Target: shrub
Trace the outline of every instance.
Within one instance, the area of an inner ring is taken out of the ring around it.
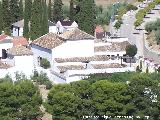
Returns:
[[[160,29],[156,31],[155,34],[156,40],[159,45],[160,43]]]
[[[146,72],[147,73],[149,73],[149,70],[147,65]]]
[[[50,63],[46,58],[42,58],[41,63],[40,61],[40,66],[44,68],[45,69],[50,68]]]
[[[134,57],[137,53],[137,49],[136,45],[128,45],[126,48],[126,55],[131,56],[129,57]]]

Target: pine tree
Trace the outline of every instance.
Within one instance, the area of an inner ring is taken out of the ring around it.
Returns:
[[[74,7],[74,0],[71,0],[70,3],[70,20],[75,20],[76,11]]]
[[[2,22],[3,24],[2,15],[2,4],[0,0],[0,34],[2,34],[3,27],[2,29],[3,25]]]
[[[29,23],[31,16],[32,0],[25,0],[25,4],[24,15],[24,22],[23,35],[24,37],[29,38]]]
[[[10,11],[11,19],[11,23],[18,22],[16,21],[20,20],[20,11],[19,4],[19,0],[10,0]]]
[[[31,18],[30,22],[31,22],[30,30],[30,34],[31,40],[34,40],[42,35],[42,30],[41,32],[42,26],[42,4],[41,0],[34,0],[32,8]]]
[[[8,29],[10,27],[11,23],[11,18],[9,17],[11,17],[9,9],[9,0],[2,0],[2,15],[3,23],[3,27],[4,29]]]
[[[62,7],[63,5],[62,0],[54,0],[53,9],[53,21],[56,22],[60,20],[63,20],[63,12]]]
[[[20,14],[19,17],[20,15],[20,20],[23,19],[23,13],[24,15],[23,6],[23,0],[20,0],[19,3]]]
[[[52,20],[52,4],[51,0],[49,0],[48,7],[48,18],[51,22]]]
[[[43,35],[49,32],[48,19],[48,9],[46,4],[46,0],[42,0],[42,6],[43,10],[42,14],[43,12],[42,17],[42,29],[41,32],[42,30],[42,35]]]
[[[78,14],[78,22],[80,29],[92,35],[94,35],[95,23],[95,17],[96,19],[95,14],[95,4],[94,0],[82,0],[80,3],[80,12]]]

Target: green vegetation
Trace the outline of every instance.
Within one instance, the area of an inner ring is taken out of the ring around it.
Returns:
[[[94,0],[83,0],[85,1],[80,1],[79,5],[80,9],[80,11],[78,12],[76,20],[78,21],[79,28],[84,31],[92,35],[94,35],[95,23],[95,17],[96,19],[95,12],[95,5]]]
[[[3,24],[2,11],[2,3],[0,1],[0,35],[2,32],[3,28]]]
[[[134,57],[137,53],[137,49],[136,45],[128,45],[126,48],[126,55],[128,55],[130,57]]]
[[[22,20],[24,16],[24,11],[23,4],[23,0],[20,0],[19,3],[19,10],[20,8],[19,15],[19,19]]]
[[[10,11],[10,13],[11,17],[10,15],[11,19],[11,23],[12,23],[16,22],[20,20],[20,15],[21,13],[19,4],[19,0],[10,0],[9,3],[10,7],[9,5]]]
[[[158,85],[160,81],[159,77],[160,74],[153,73],[155,74],[123,73],[115,73],[113,74],[97,74],[93,75],[88,79],[70,83],[71,84],[54,85],[49,93],[48,98],[48,103],[45,105],[48,111],[53,115],[53,119],[59,120],[63,119],[64,120],[79,120],[83,118],[83,116],[102,116],[98,119],[104,119],[103,116],[104,115],[115,117],[116,116],[133,116],[135,120],[137,116],[141,116],[140,120],[146,119],[145,116],[149,116],[149,120],[157,120],[160,116],[160,111],[159,107],[160,101],[160,95],[159,91],[160,89]],[[123,120],[123,118],[119,119]],[[92,119],[94,118],[89,118]]]
[[[145,26],[145,30],[150,34],[152,32],[156,33],[155,34],[155,37],[158,45],[159,43],[160,45],[160,19],[155,20],[157,21],[147,23]]]
[[[44,68],[45,69],[50,68],[50,66],[51,66],[49,61],[45,58],[42,58],[41,62],[40,60],[40,66]]]
[[[31,20],[30,19],[31,24],[30,29],[30,36],[31,40],[34,40],[42,35],[42,30],[41,32],[42,24],[42,13],[43,15],[42,11],[42,7],[41,0],[34,0],[32,7]]]
[[[52,87],[52,83],[51,82],[47,76],[47,74],[42,72],[38,73],[37,71],[34,71],[34,76],[33,74],[32,80],[38,84],[39,85],[46,85],[46,89],[50,89]]]
[[[143,21],[143,19],[146,15],[147,13],[151,11],[151,9],[153,9],[157,3],[158,2],[152,2],[148,4],[148,6],[143,9],[139,10],[137,14],[136,15],[136,20],[134,24],[136,28],[137,27],[141,25]]]
[[[32,82],[28,80],[22,80],[15,83],[14,84],[11,80],[7,80],[6,78],[0,80],[0,119],[3,120],[15,120],[19,119],[24,120],[36,120],[42,116],[42,114],[39,108],[42,102],[40,95],[38,91],[38,88],[34,86]]]
[[[118,20],[115,24],[114,26],[117,30],[121,27],[122,21]]]
[[[25,4],[24,13],[24,25],[23,36],[27,38],[29,38],[29,22],[31,18],[31,12],[32,4],[32,0],[25,0]]]
[[[63,11],[62,7],[63,5],[62,0],[54,0],[53,9],[53,16],[52,20],[55,22],[60,21],[58,20],[63,20]]]

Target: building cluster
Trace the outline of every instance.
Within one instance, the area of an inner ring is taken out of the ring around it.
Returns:
[[[5,77],[7,74],[11,76],[13,80],[16,80],[16,76],[15,73],[22,73],[28,78],[33,75],[35,70],[39,72],[45,72],[50,79],[54,83],[67,83],[79,80],[89,76],[90,74],[101,73],[109,73],[131,71],[135,71],[135,68],[130,66],[129,64],[125,62],[122,58],[126,53],[125,48],[129,45],[128,38],[116,38],[112,37],[104,32],[101,38],[97,38],[97,35],[93,36],[79,29],[77,23],[73,21],[74,22],[68,21],[59,21],[55,24],[49,21],[49,33],[46,34],[32,41],[33,42],[28,42],[23,36],[23,31],[24,21],[22,20],[13,24],[12,25],[12,33],[13,37],[8,36],[4,34],[0,35],[0,58],[1,56],[0,65],[0,71],[1,77]],[[43,58],[47,59],[50,64],[50,68],[44,69],[41,65],[41,61]]]

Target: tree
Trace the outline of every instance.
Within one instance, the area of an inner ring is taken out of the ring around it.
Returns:
[[[6,31],[7,28],[8,30],[11,24],[11,17],[9,7],[9,0],[2,0],[2,11],[3,23],[3,27]]]
[[[10,11],[11,19],[11,23],[18,22],[16,21],[20,20],[20,14],[21,12],[20,11],[19,0],[10,0]]]
[[[32,2],[32,0],[25,0],[25,4],[24,15],[24,22],[23,35],[24,37],[29,38],[29,34],[30,28],[29,27],[29,23],[31,16]]]
[[[36,39],[42,35],[42,12],[43,14],[42,8],[42,4],[41,0],[34,0],[32,8],[31,18],[30,23],[31,23],[30,28],[30,36],[31,40],[35,40]]]
[[[136,116],[140,116],[141,118],[141,120],[145,119],[145,116],[149,116],[149,118],[150,120],[154,120],[159,119],[160,115],[158,114],[160,111],[159,106],[158,106],[160,102],[159,95],[160,95],[159,92],[158,81],[151,79],[151,76],[149,76],[146,74],[137,74],[137,76],[133,77],[129,84],[129,91],[128,91],[132,98],[130,102],[130,103],[135,105],[134,110],[130,112],[130,115]]]
[[[36,120],[39,116],[43,115],[42,114],[39,108],[42,102],[42,100],[38,91],[38,88],[34,86],[32,82],[28,80],[22,80],[20,81],[19,81],[14,84],[12,83],[14,82],[5,81],[0,83],[0,96],[1,94],[0,101],[0,119],[7,120],[14,120],[18,119],[25,120]]]
[[[52,10],[52,4],[51,0],[49,0],[48,7],[48,18],[51,22],[52,20],[52,13],[53,15]]]
[[[136,45],[128,45],[126,48],[126,55],[128,55],[130,57],[134,57],[137,53],[137,49]]]
[[[121,26],[122,22],[118,20],[115,24],[114,27],[118,30]]]
[[[111,116],[113,117],[118,115],[122,116],[127,114],[127,112],[125,110],[130,108],[130,110],[133,106],[129,104],[130,99],[130,95],[128,93],[128,88],[126,84],[122,83],[113,83],[109,82],[106,80],[100,80],[102,81],[98,81],[92,84],[92,94],[93,92],[92,98],[92,102],[95,109],[95,113],[94,114],[99,116],[103,116],[103,115],[107,114],[107,116]]]
[[[0,1],[0,35],[2,33],[3,27],[3,17],[2,14],[3,16],[2,11],[2,3]]]
[[[62,7],[63,5],[62,0],[54,0],[53,9],[53,21],[56,22],[62,20],[63,20],[63,12]]]
[[[78,14],[78,18],[77,18],[80,29],[92,35],[94,35],[95,23],[96,16],[95,15],[95,5],[94,0],[82,0],[80,3],[80,12]]]
[[[23,18],[24,11],[23,8],[23,0],[20,0],[19,3],[20,14],[19,12],[20,15],[19,16],[21,21]]]
[[[41,67],[43,67],[45,69],[50,68],[50,66],[51,66],[49,61],[45,58],[42,58],[41,62],[40,63]]]
[[[70,3],[70,20],[75,20],[74,17],[75,19],[76,11],[74,7],[74,0],[71,0]]]
[[[48,9],[46,4],[46,0],[42,0],[42,29],[41,27],[42,35],[43,35],[49,32],[48,18]]]

